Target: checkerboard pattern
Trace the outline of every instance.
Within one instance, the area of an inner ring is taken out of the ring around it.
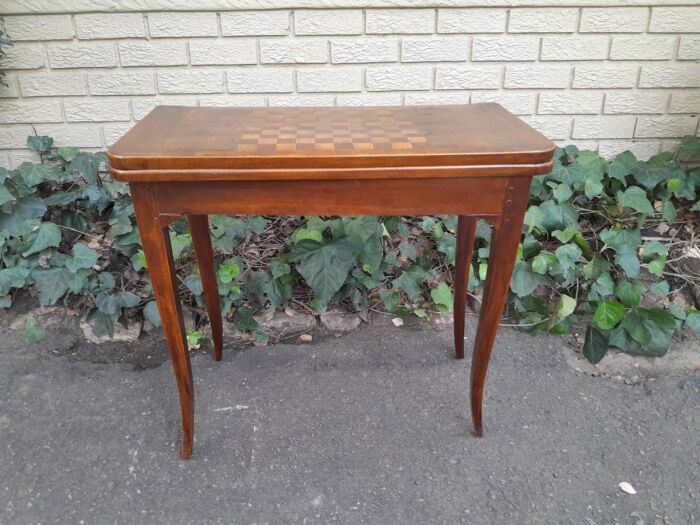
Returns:
[[[331,153],[336,152],[377,152],[388,153],[419,149],[427,144],[426,133],[416,127],[414,123],[408,120],[397,120],[395,115],[385,110],[376,110],[371,121],[365,121],[355,118],[346,118],[336,121],[321,113],[314,112],[302,120],[289,121],[274,113],[269,116],[252,119],[241,135],[236,148],[239,154],[257,154],[307,152]]]

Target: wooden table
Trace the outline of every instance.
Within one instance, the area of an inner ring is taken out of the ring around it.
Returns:
[[[554,144],[497,104],[414,107],[317,108],[214,108],[156,107],[107,152],[114,179],[129,182],[148,268],[172,359],[180,400],[182,420],[182,458],[191,457],[193,438],[194,396],[191,370],[167,225],[186,214],[201,275],[217,361],[222,357],[222,322],[207,214],[276,215],[418,215],[453,214],[458,216],[454,317],[456,358],[464,358],[464,322],[467,278],[478,216],[494,224],[489,266],[471,366],[471,404],[474,433],[481,437],[483,388],[491,350],[504,307],[533,176],[551,171]]]

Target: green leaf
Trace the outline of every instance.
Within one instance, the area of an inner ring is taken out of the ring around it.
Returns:
[[[49,151],[53,144],[53,138],[46,136],[27,136],[27,147],[32,150],[40,154],[43,154]]]
[[[45,269],[35,269],[31,274],[38,292],[41,305],[49,305],[53,304],[68,291],[70,285],[73,279],[73,274],[65,268],[59,267]]]
[[[438,307],[441,312],[448,312],[452,310],[453,306],[453,296],[452,292],[450,288],[447,284],[443,282],[438,285],[435,289],[431,290],[431,297],[433,301]]]
[[[641,231],[638,229],[633,230],[619,229],[605,229],[600,232],[600,239],[606,244],[618,250],[623,246],[628,246],[635,249],[641,244]]]
[[[58,166],[50,164],[36,164],[28,162],[23,162],[18,169],[24,183],[29,187],[33,187],[38,185],[47,180],[54,181],[60,177],[61,172]]]
[[[648,214],[653,214],[654,210],[646,195],[646,191],[637,186],[630,186],[623,192],[617,192],[617,198],[621,205],[631,208],[641,213]]]
[[[615,257],[615,261],[623,270],[628,278],[638,278],[640,274],[640,263],[635,248],[627,245],[624,245],[617,249],[617,253]]]
[[[537,273],[545,275],[550,267],[558,262],[557,258],[553,253],[543,251],[538,254],[532,259],[532,270]]]
[[[60,244],[61,238],[61,232],[59,227],[55,224],[48,222],[43,222],[40,226],[37,234],[28,250],[23,253],[23,257],[39,252],[50,247],[56,247]]]
[[[511,290],[519,297],[523,297],[532,293],[537,287],[548,283],[549,281],[546,277],[533,271],[530,264],[524,261],[518,261],[515,266],[512,276],[510,286]]]
[[[688,312],[685,322],[685,326],[696,332],[700,333],[700,312],[696,311]]]
[[[555,308],[555,312],[556,316],[560,319],[564,319],[572,314],[573,314],[577,304],[575,299],[563,293],[559,298],[559,300]]]
[[[184,279],[184,283],[190,291],[194,295],[198,296],[203,294],[203,287],[202,282],[199,275],[194,274],[190,274]]]
[[[240,307],[237,312],[238,314],[239,320],[237,324],[239,329],[249,331],[255,330],[258,326],[258,322],[253,318],[253,311],[246,307]]]
[[[240,268],[238,264],[230,262],[226,262],[228,263],[223,263],[219,266],[217,271],[219,280],[222,284],[227,284],[231,282],[240,275]]]
[[[542,222],[544,217],[543,213],[539,206],[532,205],[528,209],[524,217],[524,224],[529,227],[529,231],[531,231],[535,228],[542,228]]]
[[[66,261],[66,268],[74,273],[81,269],[88,269],[93,267],[97,263],[98,257],[98,253],[83,243],[78,243],[73,246],[73,258]]]
[[[607,352],[608,346],[608,337],[592,326],[588,326],[586,333],[582,354],[592,363],[596,364],[601,361]]]
[[[64,206],[80,198],[81,194],[78,192],[68,192],[60,191],[51,194],[44,199],[44,203],[48,206]]]
[[[7,188],[3,185],[0,185],[0,206],[1,206],[9,202],[12,202],[16,200],[15,196],[11,194]]]
[[[609,272],[606,271],[598,276],[592,286],[592,290],[602,297],[605,297],[609,295],[613,294],[614,289],[614,285],[613,280]]]
[[[342,239],[331,241],[325,245],[313,240],[307,239],[301,241],[297,244],[293,253],[293,259],[298,262],[296,269],[301,274],[320,300],[327,303],[342,286],[345,281],[354,262],[352,253],[346,241]]]
[[[585,182],[584,189],[585,195],[590,199],[591,199],[599,195],[603,192],[603,185],[601,179],[597,179],[592,177],[588,177]]]
[[[112,338],[114,331],[114,320],[113,316],[104,313],[95,307],[88,315],[87,319],[91,326],[94,334],[99,337],[108,335]]]
[[[58,155],[64,160],[68,162],[74,159],[79,152],[78,148],[68,147],[61,147],[57,149]]]
[[[633,153],[628,150],[617,155],[615,159],[608,167],[608,173],[609,177],[614,178],[625,184],[627,176],[631,175],[638,164],[637,160]]]
[[[670,291],[670,286],[667,281],[663,280],[655,283],[650,286],[650,292],[655,295],[659,297],[663,297],[668,295]]]
[[[623,317],[625,313],[625,309],[624,305],[616,301],[601,301],[598,305],[594,314],[593,319],[595,323],[600,329],[608,330],[616,326]]]
[[[413,301],[419,299],[421,294],[421,286],[429,274],[419,266],[414,264],[403,272],[400,276],[392,281],[392,286],[397,289],[403,290],[409,297]]]
[[[567,184],[561,183],[553,190],[553,195],[557,202],[567,202],[574,192],[571,189]]]
[[[662,216],[666,221],[671,222],[675,221],[677,216],[677,212],[675,206],[669,201],[664,201],[662,205],[661,212]]]
[[[20,288],[25,286],[26,280],[30,273],[30,272],[27,268],[19,267],[12,267],[10,268],[5,268],[0,270],[0,296],[6,295],[13,288]]]
[[[567,244],[557,248],[555,251],[555,255],[562,269],[566,270],[572,266],[582,255],[581,249],[576,244]]]
[[[542,203],[539,207],[543,215],[542,220],[542,225],[547,231],[562,230],[569,226],[576,226],[578,221],[578,215],[569,202],[559,203],[549,200]]]
[[[578,227],[568,227],[563,230],[556,230],[552,232],[552,236],[558,240],[563,243],[568,243],[578,232]]]
[[[640,303],[642,294],[645,290],[645,286],[643,282],[639,280],[629,281],[625,279],[619,279],[615,286],[615,293],[620,299],[624,305],[631,308],[636,306]]]
[[[45,329],[42,327],[37,319],[33,314],[29,314],[25,322],[24,329],[24,337],[25,341],[31,344],[39,342],[45,339],[46,335]]]
[[[379,294],[382,301],[386,310],[392,313],[396,312],[398,306],[399,306],[401,298],[399,293],[395,291],[385,291]]]
[[[292,235],[292,241],[296,244],[304,240],[312,240],[322,244],[323,238],[321,231],[307,229],[305,228],[298,228]]]
[[[70,162],[67,168],[68,172],[73,173],[77,172],[89,184],[95,184],[98,177],[98,171],[100,163],[100,158],[95,154],[84,152],[78,152]]]
[[[144,318],[149,321],[152,325],[156,327],[160,327],[162,323],[161,320],[156,301],[150,301],[145,305],[143,310]]]
[[[650,273],[658,277],[662,276],[666,261],[666,256],[659,256],[648,263],[647,268]]]
[[[625,316],[619,326],[624,329],[630,336],[633,339],[642,345],[647,345],[651,340],[651,334],[648,328],[644,325],[643,320],[636,312],[630,311]]]

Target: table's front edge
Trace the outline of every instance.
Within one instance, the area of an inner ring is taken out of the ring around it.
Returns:
[[[553,159],[547,162],[534,164],[515,164],[444,166],[375,167],[371,168],[352,167],[346,168],[249,169],[171,169],[126,170],[110,167],[113,177],[117,180],[127,182],[182,182],[276,180],[337,180],[360,179],[391,179],[440,178],[531,176],[548,173],[552,169]]]

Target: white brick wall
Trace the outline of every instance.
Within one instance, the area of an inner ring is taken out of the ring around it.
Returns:
[[[626,149],[647,157],[676,142],[685,134],[699,134],[700,90],[700,5],[691,0],[632,6],[622,0],[549,3],[520,0],[515,7],[497,7],[489,0],[441,1],[455,7],[420,7],[431,2],[366,2],[377,7],[358,7],[359,2],[346,2],[347,8],[325,8],[337,2],[298,1],[303,9],[220,10],[219,5],[203,0],[200,11],[165,10],[151,0],[128,4],[141,7],[121,11],[64,0],[59,5],[46,0],[34,0],[31,13],[22,11],[17,1],[0,8],[0,25],[15,42],[0,65],[10,86],[0,89],[0,165],[15,165],[28,158],[24,142],[33,129],[54,136],[57,144],[91,148],[107,147],[158,104],[205,106],[381,105],[498,102],[559,143],[573,142],[611,156]]]

